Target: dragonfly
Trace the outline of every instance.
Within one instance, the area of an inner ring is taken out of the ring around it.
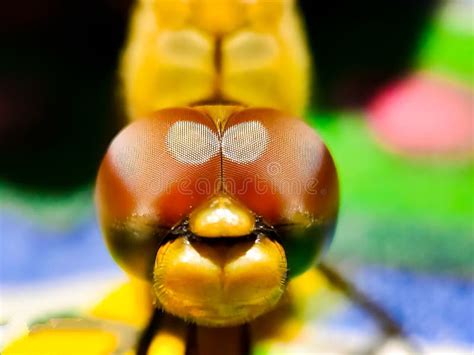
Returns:
[[[75,319],[56,319],[33,327],[27,336],[12,344],[5,353],[44,351],[66,353],[73,347],[78,353],[183,354],[197,355],[271,353],[272,345],[295,341],[302,327],[301,314],[305,312],[304,302],[323,289],[333,289],[365,309],[381,327],[383,335],[367,352],[375,352],[388,337],[406,337],[403,330],[388,313],[372,301],[332,267],[321,261],[333,238],[339,206],[339,193],[336,167],[329,151],[319,135],[301,119],[308,105],[312,68],[302,20],[295,0],[138,0],[131,15],[128,37],[122,55],[119,71],[121,96],[125,115],[130,123],[112,140],[99,169],[95,193],[99,221],[107,245],[113,258],[131,277],[131,281],[110,294],[83,317]]]

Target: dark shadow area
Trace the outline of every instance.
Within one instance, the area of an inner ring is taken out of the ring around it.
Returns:
[[[65,191],[93,180],[107,145],[120,125],[114,95],[115,74],[118,56],[124,37],[128,11],[125,5],[118,7],[119,2],[92,1],[70,2],[56,0],[36,1],[31,0],[20,3],[6,3],[2,5],[0,22],[0,179],[25,187],[52,190],[58,192]]]
[[[315,106],[322,109],[331,109],[349,106],[359,106],[364,104],[380,86],[410,68],[415,53],[419,38],[439,1],[435,0],[389,1],[323,1],[301,0],[300,6],[304,15],[316,73],[312,100]]]

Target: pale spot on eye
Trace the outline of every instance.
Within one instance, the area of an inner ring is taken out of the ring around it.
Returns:
[[[219,140],[217,135],[208,127],[200,123],[188,121],[180,121],[173,124],[169,129],[166,139],[166,148],[173,157],[180,162],[185,164],[196,165],[203,164],[219,153]]]
[[[247,163],[255,161],[264,153],[268,145],[269,139],[269,135],[267,130],[259,121],[250,121],[235,125],[226,130],[223,136],[222,143],[222,150],[224,157],[237,163]]]

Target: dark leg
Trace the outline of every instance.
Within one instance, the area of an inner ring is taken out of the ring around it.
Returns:
[[[186,351],[185,355],[198,355],[197,336],[197,326],[194,324],[190,324],[188,327],[188,331],[186,341]]]
[[[322,272],[332,285],[336,287],[338,290],[352,301],[363,309],[374,319],[381,329],[385,337],[379,341],[367,351],[364,353],[374,353],[390,338],[394,338],[403,339],[412,349],[418,353],[416,347],[412,342],[400,324],[398,324],[388,312],[361,291],[357,289],[357,287],[332,267],[324,263],[318,264],[318,269]]]
[[[224,354],[231,355],[250,355],[250,330],[248,324],[245,324],[241,326],[222,328],[211,328],[194,325],[189,326],[186,348],[186,355],[220,355]]]
[[[155,309],[149,322],[147,326],[142,333],[139,340],[137,344],[137,348],[136,355],[147,355],[147,353],[154,336],[160,327],[162,323],[163,316],[164,316],[163,312],[159,309]]]

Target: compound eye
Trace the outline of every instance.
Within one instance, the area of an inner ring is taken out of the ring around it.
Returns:
[[[215,126],[209,118],[196,110],[183,108],[162,110],[147,118],[136,121],[121,131],[111,144],[103,160],[98,173],[96,188],[96,199],[99,218],[110,251],[120,265],[137,276],[150,277],[157,250],[168,230],[214,193],[220,173],[219,140]]]
[[[275,228],[280,236],[287,255],[289,268],[291,276],[301,273],[314,263],[323,250],[331,241],[338,208],[338,184],[336,170],[328,150],[314,130],[303,122],[271,109],[248,109],[235,114],[229,121],[223,135],[223,169],[224,185],[227,193],[244,204],[251,210]]]

